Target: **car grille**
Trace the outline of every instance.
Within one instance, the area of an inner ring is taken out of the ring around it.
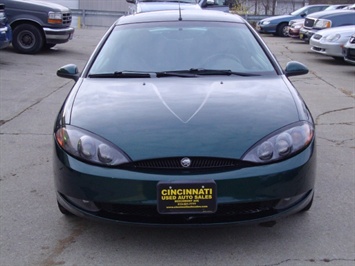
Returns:
[[[72,17],[71,13],[63,13],[63,25],[70,26],[72,21]]]
[[[347,53],[345,55],[346,58],[351,60],[354,61],[355,61],[355,49],[347,49]]]
[[[304,23],[304,27],[308,28],[312,28],[314,24],[315,20],[315,19],[310,18],[306,18]]]
[[[189,157],[190,165],[184,167],[182,163],[183,158],[184,159],[188,157],[174,157],[170,158],[162,158],[146,160],[137,161],[121,166],[124,168],[131,168],[131,170],[182,170],[186,171],[203,170],[220,170],[237,169],[254,165],[249,162],[233,159],[218,158],[206,157]]]
[[[313,37],[314,39],[319,40],[322,38],[322,35],[319,34],[315,34]]]
[[[195,224],[206,224],[223,223],[248,220],[256,219],[275,214],[278,212],[274,208],[280,200],[274,200],[272,201],[257,202],[251,203],[229,204],[219,204],[218,207],[217,212],[212,214],[185,214],[165,215],[159,214],[155,205],[138,205],[118,204],[94,203],[101,209],[99,216],[110,219],[118,220],[124,222],[131,222],[151,224],[177,225],[178,224],[182,225]]]

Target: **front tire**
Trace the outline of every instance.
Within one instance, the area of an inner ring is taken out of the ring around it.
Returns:
[[[40,29],[37,27],[33,25],[29,24],[22,24],[17,26],[16,26],[13,31],[13,37],[12,44],[15,50],[20,53],[27,54],[33,54],[37,53],[41,50],[44,45],[44,38]]]
[[[287,37],[289,36],[288,31],[288,24],[286,23],[281,23],[277,28],[277,32],[278,36],[283,37]]]

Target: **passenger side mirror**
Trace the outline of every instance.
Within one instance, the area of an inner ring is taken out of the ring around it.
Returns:
[[[72,79],[75,81],[77,81],[79,78],[79,72],[77,66],[74,64],[69,64],[67,65],[66,65],[57,70],[57,76],[64,78],[67,78]]]
[[[284,72],[287,77],[301,75],[307,74],[309,71],[307,67],[303,64],[299,62],[295,61],[290,61],[292,62],[288,62],[284,71]]]

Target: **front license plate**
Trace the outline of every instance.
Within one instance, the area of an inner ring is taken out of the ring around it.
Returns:
[[[159,182],[157,185],[157,203],[158,212],[162,214],[175,214],[208,213],[212,213],[216,212],[217,206],[217,189],[216,184],[212,179],[207,181],[198,181],[184,182],[180,181],[166,182]]]

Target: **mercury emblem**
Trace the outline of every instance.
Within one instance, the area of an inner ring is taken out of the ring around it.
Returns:
[[[182,167],[186,168],[190,167],[191,163],[191,160],[189,158],[185,157],[183,158],[182,158],[180,162],[181,162]]]

